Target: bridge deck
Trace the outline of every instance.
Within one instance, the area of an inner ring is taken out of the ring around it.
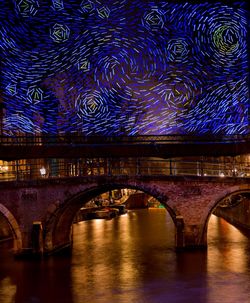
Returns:
[[[242,154],[246,154],[250,152],[250,143],[249,136],[153,136],[121,137],[90,137],[74,136],[38,136],[0,137],[0,159],[8,161],[19,159],[52,158],[76,158],[82,155],[86,157],[160,157],[164,158],[171,157],[200,156],[234,156]]]

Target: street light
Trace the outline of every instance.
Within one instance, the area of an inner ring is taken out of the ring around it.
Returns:
[[[42,177],[45,177],[46,175],[46,170],[43,166],[41,169],[40,167],[40,173]]]

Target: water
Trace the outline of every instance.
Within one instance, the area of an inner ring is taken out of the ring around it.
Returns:
[[[250,303],[250,237],[245,235],[222,219],[212,216],[209,223],[208,246],[207,251],[175,253],[174,244],[173,224],[170,217],[164,209],[152,210],[145,210],[131,211],[127,214],[112,220],[97,220],[82,222],[74,225],[74,245],[71,256],[57,256],[42,260],[14,260],[5,247],[0,250],[0,303],[53,303],[57,302],[80,303],[167,303],[218,303]]]

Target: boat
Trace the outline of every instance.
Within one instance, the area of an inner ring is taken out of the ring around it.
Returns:
[[[116,204],[108,206],[113,209],[118,209],[119,213],[119,215],[124,214],[128,213],[127,212],[126,206],[122,204],[119,205]]]
[[[100,209],[93,212],[93,218],[98,219],[110,219],[115,217],[119,214],[119,210],[114,208],[102,208],[104,209]]]

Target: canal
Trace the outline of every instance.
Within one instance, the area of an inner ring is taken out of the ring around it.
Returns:
[[[130,211],[125,215],[109,220],[97,220],[85,221],[73,225],[73,247],[71,256],[54,256],[40,260],[15,260],[10,254],[7,243],[1,245],[0,254],[0,303],[113,303],[218,303],[250,303],[250,236],[243,233],[222,219],[215,216],[210,217],[208,236],[208,249],[203,251],[192,251],[177,253],[174,248],[174,228],[172,220],[165,209],[148,209],[142,210]]]

